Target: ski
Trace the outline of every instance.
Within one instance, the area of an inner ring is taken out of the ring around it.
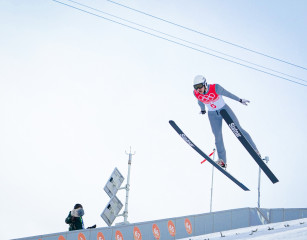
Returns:
[[[226,122],[227,124],[238,139],[249,153],[253,158],[259,166],[267,176],[272,182],[273,183],[275,183],[279,181],[273,173],[267,166],[251,145],[238,128],[228,113],[225,109],[222,109],[220,112],[221,115]]]
[[[190,146],[203,157],[215,167],[222,173],[226,176],[241,188],[245,191],[249,191],[249,189],[234,177],[229,173],[223,169],[209,157],[196,146],[183,132],[176,124],[174,121],[170,120],[169,122],[170,124],[174,129],[182,138],[186,143]]]

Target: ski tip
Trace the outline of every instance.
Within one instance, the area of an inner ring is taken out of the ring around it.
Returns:
[[[175,122],[173,120],[169,120],[170,125],[171,124]]]

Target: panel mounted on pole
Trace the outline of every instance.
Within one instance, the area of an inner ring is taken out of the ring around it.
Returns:
[[[101,216],[108,226],[110,227],[113,223],[115,219],[118,215],[118,214],[121,210],[123,206],[123,205],[119,199],[115,196],[113,196],[110,200],[109,202],[102,213],[101,212]]]
[[[115,168],[111,175],[111,176],[107,182],[104,188],[105,191],[108,195],[111,198],[116,195],[117,192],[124,180],[124,178],[117,168]]]

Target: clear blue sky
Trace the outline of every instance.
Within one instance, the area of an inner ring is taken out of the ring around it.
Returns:
[[[203,74],[210,83],[218,83],[226,89],[240,97],[252,101],[248,107],[229,99],[224,99],[236,114],[243,128],[249,132],[263,156],[270,156],[269,166],[281,182],[274,185],[262,174],[262,186],[261,207],[268,208],[306,207],[306,130],[306,87],[296,84],[219,59],[70,8],[49,0],[10,1],[0,0],[0,157],[1,225],[0,239],[6,239],[64,231],[69,228],[63,221],[76,202],[82,203],[85,209],[85,225],[107,226],[100,216],[109,199],[103,188],[115,166],[126,177],[129,146],[134,152],[131,173],[131,187],[129,203],[129,222],[136,222],[208,212],[210,205],[211,167],[208,163],[200,164],[203,159],[178,137],[168,123],[170,119],[174,120],[199,147],[209,154],[214,147],[214,140],[207,116],[198,115],[200,109],[192,93],[192,82],[195,75]],[[119,0],[118,2],[193,29],[302,66],[307,67],[306,2],[302,0],[288,1],[199,1],[175,0],[159,1]],[[223,133],[228,159],[228,170],[252,190],[246,193],[216,171],[214,186],[213,211],[236,208],[257,206],[258,167],[224,123]],[[306,70],[273,61],[181,29],[118,6],[104,0],[79,0],[84,4],[175,36],[303,79],[307,79]],[[119,197],[124,203],[124,193],[120,192]]]

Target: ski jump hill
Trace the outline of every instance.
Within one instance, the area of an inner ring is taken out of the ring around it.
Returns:
[[[118,225],[93,229],[88,229],[50,234],[23,238],[17,240],[159,240],[192,239],[202,235],[215,233],[224,238],[223,232],[232,230],[252,227],[261,225],[274,224],[282,222],[297,220],[301,221],[300,223],[303,227],[300,231],[304,230],[307,237],[307,223],[305,223],[303,218],[307,218],[307,208],[280,208],[276,209],[256,208],[242,208],[187,216],[179,217],[122,225]],[[257,230],[252,230],[251,234],[250,238],[254,238],[257,234]],[[286,227],[291,225],[287,223],[283,225]],[[260,235],[257,239],[262,239]],[[274,227],[268,229],[274,230]],[[238,239],[236,237],[230,239]],[[261,226],[262,228],[267,226]]]

